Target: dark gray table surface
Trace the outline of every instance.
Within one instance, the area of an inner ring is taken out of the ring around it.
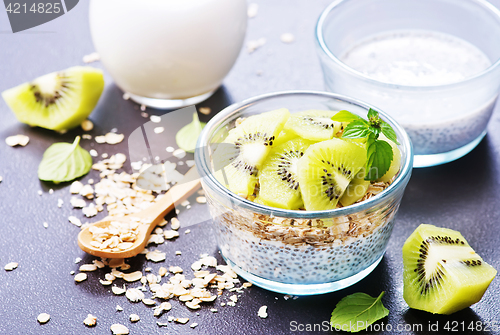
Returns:
[[[75,129],[63,135],[38,128],[31,128],[18,122],[0,98],[0,174],[3,178],[0,187],[0,266],[12,261],[19,262],[19,267],[11,273],[0,269],[0,334],[110,334],[109,326],[114,323],[123,323],[135,334],[292,334],[291,321],[301,324],[325,324],[338,301],[349,293],[365,292],[374,296],[386,290],[383,302],[390,311],[390,315],[377,323],[381,327],[390,323],[392,330],[379,333],[408,333],[427,334],[429,324],[438,324],[440,333],[445,332],[446,322],[457,322],[459,331],[463,325],[500,323],[500,280],[495,279],[480,303],[450,316],[437,316],[409,309],[402,297],[402,246],[405,240],[420,223],[428,223],[459,230],[487,262],[500,270],[500,154],[500,116],[497,108],[489,125],[489,133],[475,150],[460,160],[437,167],[414,170],[397,216],[397,222],[386,253],[381,263],[370,275],[350,288],[330,294],[285,300],[283,295],[253,287],[244,292],[235,307],[221,307],[220,302],[229,300],[227,293],[213,304],[206,304],[197,314],[174,300],[172,309],[158,320],[166,322],[167,316],[188,317],[199,324],[197,328],[172,323],[162,328],[158,327],[150,309],[142,304],[132,304],[123,296],[115,296],[97,281],[104,276],[103,269],[90,273],[87,281],[76,285],[69,271],[79,270],[73,259],[80,256],[85,264],[93,259],[78,248],[76,240],[79,229],[69,223],[66,218],[71,214],[84,219],[80,210],[73,210],[69,203],[70,195],[67,186],[40,182],[37,177],[37,167],[46,148],[56,141],[71,141],[83,131]],[[209,106],[215,113],[231,103],[263,93],[292,89],[323,89],[323,79],[315,52],[313,30],[317,17],[329,1],[281,0],[261,1],[258,16],[249,21],[247,40],[265,37],[268,43],[250,55],[244,47],[235,66],[215,95],[198,107]],[[0,91],[47,73],[82,64],[82,56],[94,52],[88,26],[88,2],[81,1],[72,11],[49,23],[21,33],[11,34],[5,11],[0,9]],[[106,74],[106,88],[97,107],[90,117],[95,125],[92,135],[104,134],[114,127],[126,135],[145,122],[136,103],[122,99],[122,92]],[[168,253],[166,263],[150,264],[141,255],[131,259],[132,269],[143,270],[147,265],[156,270],[162,265],[179,265],[185,269],[202,253],[214,254],[221,262],[210,223],[203,223],[189,227],[192,232],[157,248]],[[101,153],[127,152],[127,141],[114,146],[98,145],[92,141],[81,141],[86,149],[96,148]],[[3,142],[7,136],[22,133],[32,138],[27,148],[10,148]],[[180,214],[181,221],[193,222],[206,214],[206,208],[192,201],[194,207]],[[89,312],[99,318],[95,328],[87,328],[82,322]],[[286,32],[294,33],[296,41],[291,44],[280,43],[279,36]],[[37,324],[37,315],[43,312],[50,313],[51,321],[44,325]],[[269,317],[261,320],[256,314],[261,305],[267,305]],[[141,321],[132,324],[127,320],[130,313],[140,314]],[[397,326],[411,328],[421,324],[424,330],[399,331]],[[466,330],[458,333],[500,333],[492,331]],[[147,109],[147,113],[161,115],[163,111]],[[94,170],[82,180],[97,177]],[[61,209],[57,207],[58,198],[65,200]],[[171,134],[172,145],[176,129],[167,129]],[[114,311],[117,304],[124,308],[123,312]],[[174,256],[175,250],[182,250],[182,256]],[[216,307],[219,313],[214,314],[208,309]],[[42,222],[49,222],[49,227],[45,229]],[[98,61],[91,66],[102,67]]]

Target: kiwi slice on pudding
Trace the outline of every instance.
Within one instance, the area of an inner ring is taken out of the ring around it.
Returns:
[[[298,137],[295,133],[289,130],[287,130],[283,129],[275,139],[274,141],[274,145],[275,147],[282,144],[287,142]]]
[[[388,139],[382,134],[378,135],[382,141],[383,140],[387,142],[391,145],[393,152],[393,159],[390,166],[388,170],[383,176],[378,179],[377,180],[377,181],[384,182],[388,182],[398,173],[400,169],[401,159],[401,153],[399,149],[396,144],[392,141]]]
[[[304,154],[306,150],[313,142],[297,137],[296,138],[277,146],[272,149],[263,165],[259,178],[260,189],[259,196],[260,202],[269,206],[286,209],[296,209],[303,208],[303,205],[297,173],[297,164],[299,160]]]
[[[334,135],[343,130],[343,126],[341,122],[332,121],[331,119],[338,111],[308,110],[292,114],[284,127],[285,131],[291,131],[303,138],[314,141],[321,141],[328,140],[334,137]]]
[[[463,236],[457,231],[422,223],[411,235],[403,245],[404,283],[403,296],[409,307],[437,314],[450,314],[460,310],[480,301],[484,293],[495,276],[497,271],[483,260],[469,245]]]
[[[299,161],[297,167],[297,173],[301,191],[302,198],[306,209],[312,211],[334,209],[351,181],[354,177],[366,164],[366,149],[362,146],[349,141],[345,141],[337,138],[310,145],[304,155]]]
[[[370,185],[370,181],[365,180],[366,173],[366,169],[364,166],[354,177],[349,184],[339,201],[344,207],[348,206],[355,203],[362,198],[366,193]]]
[[[251,116],[242,121],[238,126],[230,130],[228,135],[221,145],[217,147],[212,158],[221,168],[215,170],[214,176],[231,191],[243,197],[247,197],[253,194],[258,181],[258,174],[261,167],[269,152],[273,146],[276,136],[280,133],[290,114],[288,110],[286,108]]]
[[[7,90],[2,93],[3,98],[14,113],[19,121],[31,125],[59,131],[70,129],[79,125],[85,120],[95,107],[104,88],[104,81],[102,71],[94,68],[77,66],[58,72],[51,73],[37,78],[32,81]]]

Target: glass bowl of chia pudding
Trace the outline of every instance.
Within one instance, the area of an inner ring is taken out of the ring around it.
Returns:
[[[391,117],[374,107],[355,99],[332,93],[307,91],[288,91],[262,95],[232,105],[219,112],[204,128],[199,138],[195,156],[196,164],[207,200],[219,249],[224,259],[240,276],[256,285],[269,290],[285,294],[302,295],[320,294],[339,290],[358,282],[374,270],[383,257],[395,222],[395,217],[406,186],[410,178],[413,164],[413,151],[410,139],[404,129]],[[397,136],[401,158],[399,172],[388,182],[371,183],[363,199],[349,206],[320,211],[290,210],[267,206],[237,195],[221,184],[215,176],[214,147],[225,139],[228,133],[241,119],[286,107],[291,114],[306,110],[325,110],[336,111],[345,110],[364,118],[370,108],[378,110],[381,118],[393,128]]]
[[[486,0],[427,0],[411,1],[389,0],[335,0],[320,15],[316,28],[316,45],[324,76],[326,90],[358,98],[381,108],[396,119],[406,130],[412,141],[414,152],[414,167],[425,167],[447,163],[463,156],[475,148],[485,135],[500,88],[500,43],[500,11]]]

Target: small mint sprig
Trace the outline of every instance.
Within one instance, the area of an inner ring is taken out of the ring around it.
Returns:
[[[348,122],[341,137],[351,139],[362,138],[366,138],[367,156],[367,173],[364,180],[374,181],[383,176],[389,170],[393,157],[393,153],[391,145],[385,141],[377,139],[381,133],[390,140],[398,145],[397,136],[395,132],[390,125],[381,119],[378,112],[370,108],[368,114],[368,121],[362,118],[345,110],[340,111],[332,117],[332,120],[338,122]]]

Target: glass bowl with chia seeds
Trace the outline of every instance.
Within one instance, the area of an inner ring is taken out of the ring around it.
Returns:
[[[331,292],[350,286],[367,276],[381,261],[394,225],[397,211],[412,170],[413,154],[411,142],[405,130],[389,116],[373,107],[360,101],[333,93],[306,91],[288,91],[258,96],[230,106],[218,113],[205,127],[199,137],[195,157],[212,218],[218,245],[225,260],[240,276],[260,287],[285,294],[307,295]]]

